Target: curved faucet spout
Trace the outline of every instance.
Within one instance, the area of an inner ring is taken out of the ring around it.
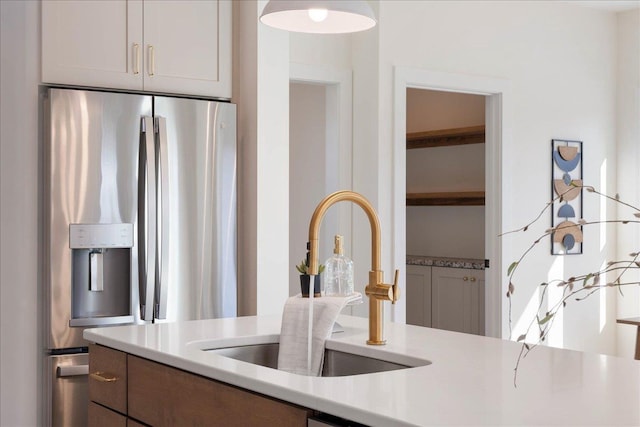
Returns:
[[[397,283],[398,277],[398,271],[396,270],[394,285],[383,284],[383,273],[381,269],[381,234],[379,220],[375,210],[366,198],[358,193],[346,190],[333,193],[324,198],[315,209],[309,227],[308,258],[309,274],[318,275],[319,228],[328,208],[341,201],[350,201],[361,207],[368,217],[371,227],[371,269],[369,273],[369,282],[365,289],[365,293],[369,298],[369,339],[366,344],[377,345],[382,345],[387,342],[383,339],[382,310],[382,302],[386,300],[393,303],[399,299],[399,291]]]
[[[371,228],[371,270],[375,271],[379,271],[381,267],[380,256],[380,225],[378,217],[370,202],[360,194],[352,191],[343,190],[331,194],[324,198],[317,206],[312,216],[309,228],[309,245],[308,249],[310,253],[309,266],[310,274],[318,274],[318,270],[319,262],[318,258],[319,232],[322,221],[327,210],[333,205],[341,201],[350,201],[360,206],[366,214],[369,220]]]

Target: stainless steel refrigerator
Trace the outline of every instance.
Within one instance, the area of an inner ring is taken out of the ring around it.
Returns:
[[[53,426],[86,425],[88,397],[88,344],[81,336],[86,327],[236,316],[237,301],[236,234],[236,110],[233,104],[203,100],[133,94],[50,88],[44,96],[43,109],[44,138],[43,229],[43,289],[45,298],[46,372],[45,402],[49,409],[45,417]]]

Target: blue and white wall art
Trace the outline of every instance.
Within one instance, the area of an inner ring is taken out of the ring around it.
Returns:
[[[583,163],[582,141],[552,139],[552,198],[554,202],[552,208],[552,226],[554,230],[551,236],[552,244],[551,253],[555,255],[564,254],[581,254],[583,238],[582,227],[580,223],[583,216],[582,209],[582,191],[583,181],[582,177]]]

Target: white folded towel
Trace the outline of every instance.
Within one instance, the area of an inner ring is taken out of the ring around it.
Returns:
[[[358,294],[351,297],[328,297],[312,298],[313,304],[313,319],[310,366],[308,366],[308,330],[310,298],[303,298],[299,295],[288,298],[284,308],[279,345],[278,369],[297,374],[315,376],[319,376],[322,370],[325,341],[331,334],[333,326],[340,312],[348,302],[362,296]]]

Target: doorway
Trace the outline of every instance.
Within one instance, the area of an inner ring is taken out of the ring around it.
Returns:
[[[407,134],[406,169],[406,250],[407,258],[406,275],[407,297],[406,320],[409,324],[483,335],[485,330],[484,308],[485,226],[485,96],[481,95],[413,88],[406,88],[406,130]]]
[[[502,222],[504,209],[502,199],[502,162],[501,147],[510,134],[511,122],[509,113],[511,102],[511,83],[507,80],[489,77],[435,71],[404,67],[394,67],[393,116],[393,195],[392,214],[393,230],[392,239],[394,264],[403,266],[406,262],[406,89],[411,88],[466,93],[485,96],[485,252],[485,256],[490,262],[490,267],[484,270],[485,276],[485,335],[493,337],[504,338],[509,337],[508,304],[503,303],[508,284],[503,281],[502,245],[499,236],[502,229]],[[401,303],[394,306],[393,320],[401,322],[406,320],[406,306]],[[406,278],[406,269],[401,268],[401,282]]]

